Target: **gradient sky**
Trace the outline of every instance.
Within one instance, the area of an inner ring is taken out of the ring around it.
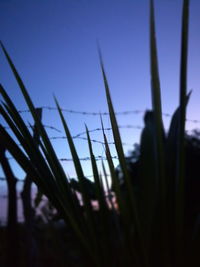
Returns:
[[[63,108],[80,111],[89,111],[100,112],[107,111],[104,87],[99,62],[96,43],[97,39],[100,45],[114,105],[116,111],[139,110],[151,109],[149,58],[149,0],[9,0],[0,0],[0,37],[14,62],[36,106],[54,106],[53,94],[55,94],[60,104]],[[181,16],[182,0],[155,0],[156,30],[157,36],[163,112],[172,114],[178,104],[180,48]],[[200,0],[191,0],[190,19],[190,27],[188,88],[193,90],[188,109],[187,118],[198,119],[200,111],[199,101],[200,97],[200,77],[199,73],[200,69]],[[0,80],[20,111],[27,108],[1,50],[0,53]],[[84,122],[90,130],[100,127],[100,120],[98,116],[87,116],[76,114],[64,113],[73,136],[84,131]],[[122,129],[121,132],[124,142],[130,145],[124,147],[126,152],[131,149],[133,144],[139,140],[140,131],[136,129]],[[118,116],[119,125],[143,125],[142,113],[123,116]],[[43,114],[43,123],[62,129],[57,112],[44,109]],[[70,158],[68,146],[64,140],[52,140],[59,158]],[[85,140],[76,140],[75,143],[79,153],[80,157],[88,157],[88,148]],[[76,176],[71,162],[64,162],[63,165],[67,173],[71,176]],[[23,178],[24,174],[12,159],[11,161],[16,177]],[[95,155],[105,155],[102,145],[93,143]],[[91,174],[90,162],[83,162],[86,176]],[[102,140],[102,133],[95,132],[90,134],[93,139]],[[48,129],[49,136],[61,136],[64,134]],[[199,124],[187,123],[187,129],[199,128]],[[0,195],[5,194],[5,183],[0,182]],[[110,126],[109,119],[105,115],[104,120],[105,128]],[[24,117],[27,122],[32,122],[29,114],[24,113]],[[169,119],[164,116],[164,122],[167,129]],[[108,137],[111,142],[113,136],[108,131]],[[112,150],[114,156],[116,151]],[[2,170],[0,176],[3,176]]]

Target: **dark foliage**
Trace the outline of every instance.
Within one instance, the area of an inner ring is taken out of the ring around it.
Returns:
[[[195,130],[190,134],[185,134],[185,222],[186,226],[191,234],[194,235],[197,229],[199,224],[200,208],[200,131]],[[126,159],[127,164],[132,183],[136,193],[137,199],[140,197],[140,183],[141,175],[140,177],[141,169],[141,160],[140,147],[137,143],[134,150],[130,152]],[[123,174],[119,165],[115,170],[118,178],[119,180],[120,178],[121,190],[125,198],[127,193],[126,188],[124,181]],[[112,185],[112,189],[114,192],[114,188]]]

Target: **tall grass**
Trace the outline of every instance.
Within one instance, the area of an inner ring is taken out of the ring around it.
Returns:
[[[8,53],[1,42],[1,46],[35,122],[38,131],[41,137],[39,149],[12,101],[1,84],[0,92],[4,100],[0,106],[1,114],[8,124],[22,146],[23,151],[0,124],[0,135],[7,149],[13,156],[24,170],[32,179],[58,210],[66,222],[70,225],[77,237],[77,241],[81,244],[84,252],[90,262],[91,266],[135,266],[140,267],[167,266],[195,266],[195,260],[200,261],[197,257],[197,251],[199,243],[199,233],[193,239],[188,235],[184,220],[185,214],[185,168],[184,155],[185,151],[184,140],[186,107],[189,97],[187,93],[187,58],[188,36],[189,0],[183,0],[180,75],[180,101],[178,107],[173,116],[169,131],[166,135],[163,130],[161,96],[156,41],[156,36],[153,0],[150,0],[150,66],[151,80],[152,112],[145,115],[146,125],[142,132],[140,145],[141,149],[139,178],[140,182],[139,196],[136,196],[127,167],[116,117],[110,94],[109,86],[100,50],[99,49],[100,64],[104,82],[106,95],[114,139],[117,153],[124,178],[127,194],[126,199],[122,194],[119,181],[116,175],[107,140],[102,123],[102,131],[104,139],[106,155],[118,206],[118,210],[110,209],[105,199],[105,194],[102,184],[102,177],[99,173],[94,156],[89,133],[86,126],[89,151],[94,178],[95,192],[99,206],[98,212],[94,211],[85,181],[84,173],[66,121],[63,115],[57,100],[55,100],[66,135],[77,175],[83,201],[83,207],[81,207],[77,196],[72,189],[69,181],[58,159],[46,132],[39,119],[33,102]],[[104,174],[106,179],[105,167],[103,167]]]

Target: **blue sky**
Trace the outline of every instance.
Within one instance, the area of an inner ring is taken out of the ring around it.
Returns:
[[[99,62],[96,42],[99,41],[107,74],[114,106],[116,111],[139,110],[151,109],[149,57],[149,4],[147,0],[20,0],[0,0],[0,37],[16,66],[36,106],[55,106],[53,99],[54,93],[63,108],[80,111],[89,111],[100,112],[107,111],[104,87]],[[181,14],[182,0],[155,0],[156,25],[163,111],[172,114],[178,103],[180,48]],[[188,87],[193,90],[188,109],[188,118],[199,119],[200,79],[199,71],[200,67],[200,37],[199,33],[200,21],[200,0],[191,0]],[[0,80],[20,111],[27,108],[2,52],[0,50]],[[84,122],[91,130],[100,127],[100,120],[98,116],[86,116],[79,114],[64,113],[73,135],[84,131]],[[139,140],[140,131],[136,129],[121,129],[123,141],[131,145],[123,147],[126,152],[131,149],[133,144]],[[43,110],[43,123],[62,130],[57,111]],[[142,114],[118,116],[119,125],[143,125]],[[68,146],[64,140],[53,140],[59,158],[70,158]],[[75,140],[80,157],[88,157],[88,148],[85,140]],[[64,161],[63,165],[68,175],[75,176],[72,163]],[[93,143],[95,155],[105,155],[102,145]],[[23,179],[23,174],[13,160],[11,162],[16,176]],[[83,162],[86,175],[91,175],[90,162]],[[90,134],[93,139],[102,140],[101,132],[95,132]],[[48,129],[49,136],[61,136],[64,134]],[[187,123],[187,129],[197,128],[199,124]],[[104,120],[105,128],[110,126],[109,119],[105,115]],[[30,115],[25,113],[24,117],[27,122],[31,122]],[[5,184],[1,182],[0,194],[5,191]],[[163,117],[167,128],[170,119]],[[112,135],[108,131],[108,138],[112,142]],[[114,156],[116,151],[112,150]]]

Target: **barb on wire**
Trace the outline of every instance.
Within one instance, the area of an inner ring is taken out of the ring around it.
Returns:
[[[101,114],[101,115],[108,116],[109,114],[109,112],[93,112],[83,111],[79,111],[63,108],[61,108],[61,111],[69,113],[85,115],[89,115],[98,116]],[[140,110],[130,110],[132,111],[128,111],[116,112],[116,115],[124,115],[135,114],[144,113],[144,111]],[[59,110],[55,107],[47,106],[42,106],[39,108],[45,109],[50,111],[54,111]],[[30,112],[29,110],[18,110],[19,113],[23,113]]]
[[[48,128],[58,132],[61,133],[61,131],[55,127],[48,125],[43,125],[44,128]],[[12,129],[8,126],[3,126],[4,129]],[[32,128],[32,126],[31,125],[27,125],[26,124],[27,128]]]
[[[49,128],[50,129],[58,132],[61,133],[61,130],[60,130],[55,127],[48,125],[44,125],[43,124],[44,128]]]
[[[109,112],[93,112],[83,111],[79,111],[63,108],[60,109],[64,112],[65,112],[73,114],[89,115],[94,116],[99,116],[100,114],[104,116],[108,116],[109,114]],[[145,110],[128,110],[130,111],[126,111],[116,112],[115,115],[122,115],[139,114],[144,114],[145,112]],[[51,111],[56,111],[57,109],[56,107],[46,106],[42,106],[39,108],[45,109]],[[191,122],[196,123],[200,123],[200,120],[192,119],[187,119],[185,120]],[[25,113],[30,112],[30,111],[26,109],[24,110],[18,110],[19,113]],[[172,117],[172,115],[168,113],[162,113],[163,116],[168,117]]]
[[[74,139],[78,139],[86,141],[88,141],[89,140],[85,137],[83,137],[81,136],[86,134],[85,130],[84,132],[79,133],[76,135],[71,137]],[[142,128],[141,126],[125,125],[121,126],[119,126],[119,128],[124,129],[137,129],[141,130]],[[48,138],[51,140],[58,140],[67,139],[66,136],[53,136]],[[105,145],[106,144],[102,141],[97,140],[95,139],[91,139],[91,142],[103,145]],[[102,129],[100,128],[95,128],[97,129],[89,130],[89,132],[102,131]],[[125,146],[132,146],[132,144],[124,142],[122,144]],[[111,131],[113,129],[111,128],[106,128],[103,130],[107,131]],[[113,140],[112,142],[108,142],[109,145],[113,145],[115,144]],[[46,126],[45,127],[53,128],[54,127],[44,125]],[[19,147],[20,146],[22,145],[18,143]],[[33,127],[31,126],[30,126],[28,127]],[[59,129],[58,131],[60,132]]]
[[[100,156],[96,156],[95,159],[95,160],[99,161],[97,160],[105,160],[108,158],[98,155]],[[92,159],[89,157],[85,157],[83,158],[79,158],[80,161],[89,161]],[[71,158],[59,158],[60,161],[73,161],[73,159]],[[14,158],[12,157],[7,157],[8,160],[14,160]],[[117,156],[113,156],[112,159],[118,159],[118,158]]]
[[[52,140],[67,139],[67,137],[65,136],[58,136],[56,137],[51,137],[48,139]],[[106,144],[102,141],[97,140],[95,139],[91,139],[91,142],[100,144],[104,145]],[[81,137],[77,136],[76,137],[72,137],[72,138],[77,139],[88,141],[89,140],[85,137]],[[129,146],[133,144],[123,143],[121,143],[125,146]],[[113,145],[116,143],[112,142],[108,142],[109,145]]]
[[[119,125],[118,127],[122,129],[137,129],[141,130],[143,127],[138,125]],[[83,135],[86,135],[86,132],[84,131],[80,133],[79,133],[72,137],[75,138],[73,139],[78,138]],[[90,132],[89,133],[95,132],[97,131],[101,131],[102,133],[102,128],[96,128],[88,131]],[[112,131],[112,128],[110,127],[106,128],[105,127],[104,131]]]
[[[51,137],[48,139],[52,140],[67,139],[67,137],[65,136],[58,136],[56,137]],[[92,139],[91,140],[92,142],[102,144],[104,145],[104,142],[98,140]],[[76,136],[77,137],[73,137],[71,138],[85,140],[87,141],[87,138],[86,137],[82,137]],[[109,144],[114,144],[114,142],[110,142]]]
[[[103,156],[99,156],[101,155],[95,157],[95,159],[96,161],[101,160],[106,160],[107,158]],[[89,161],[92,159],[89,157],[85,157],[83,158],[79,158],[79,160],[84,161]],[[71,158],[61,158],[58,160],[63,161],[73,161],[73,159]],[[112,156],[112,159],[118,159],[118,157],[116,156]]]

